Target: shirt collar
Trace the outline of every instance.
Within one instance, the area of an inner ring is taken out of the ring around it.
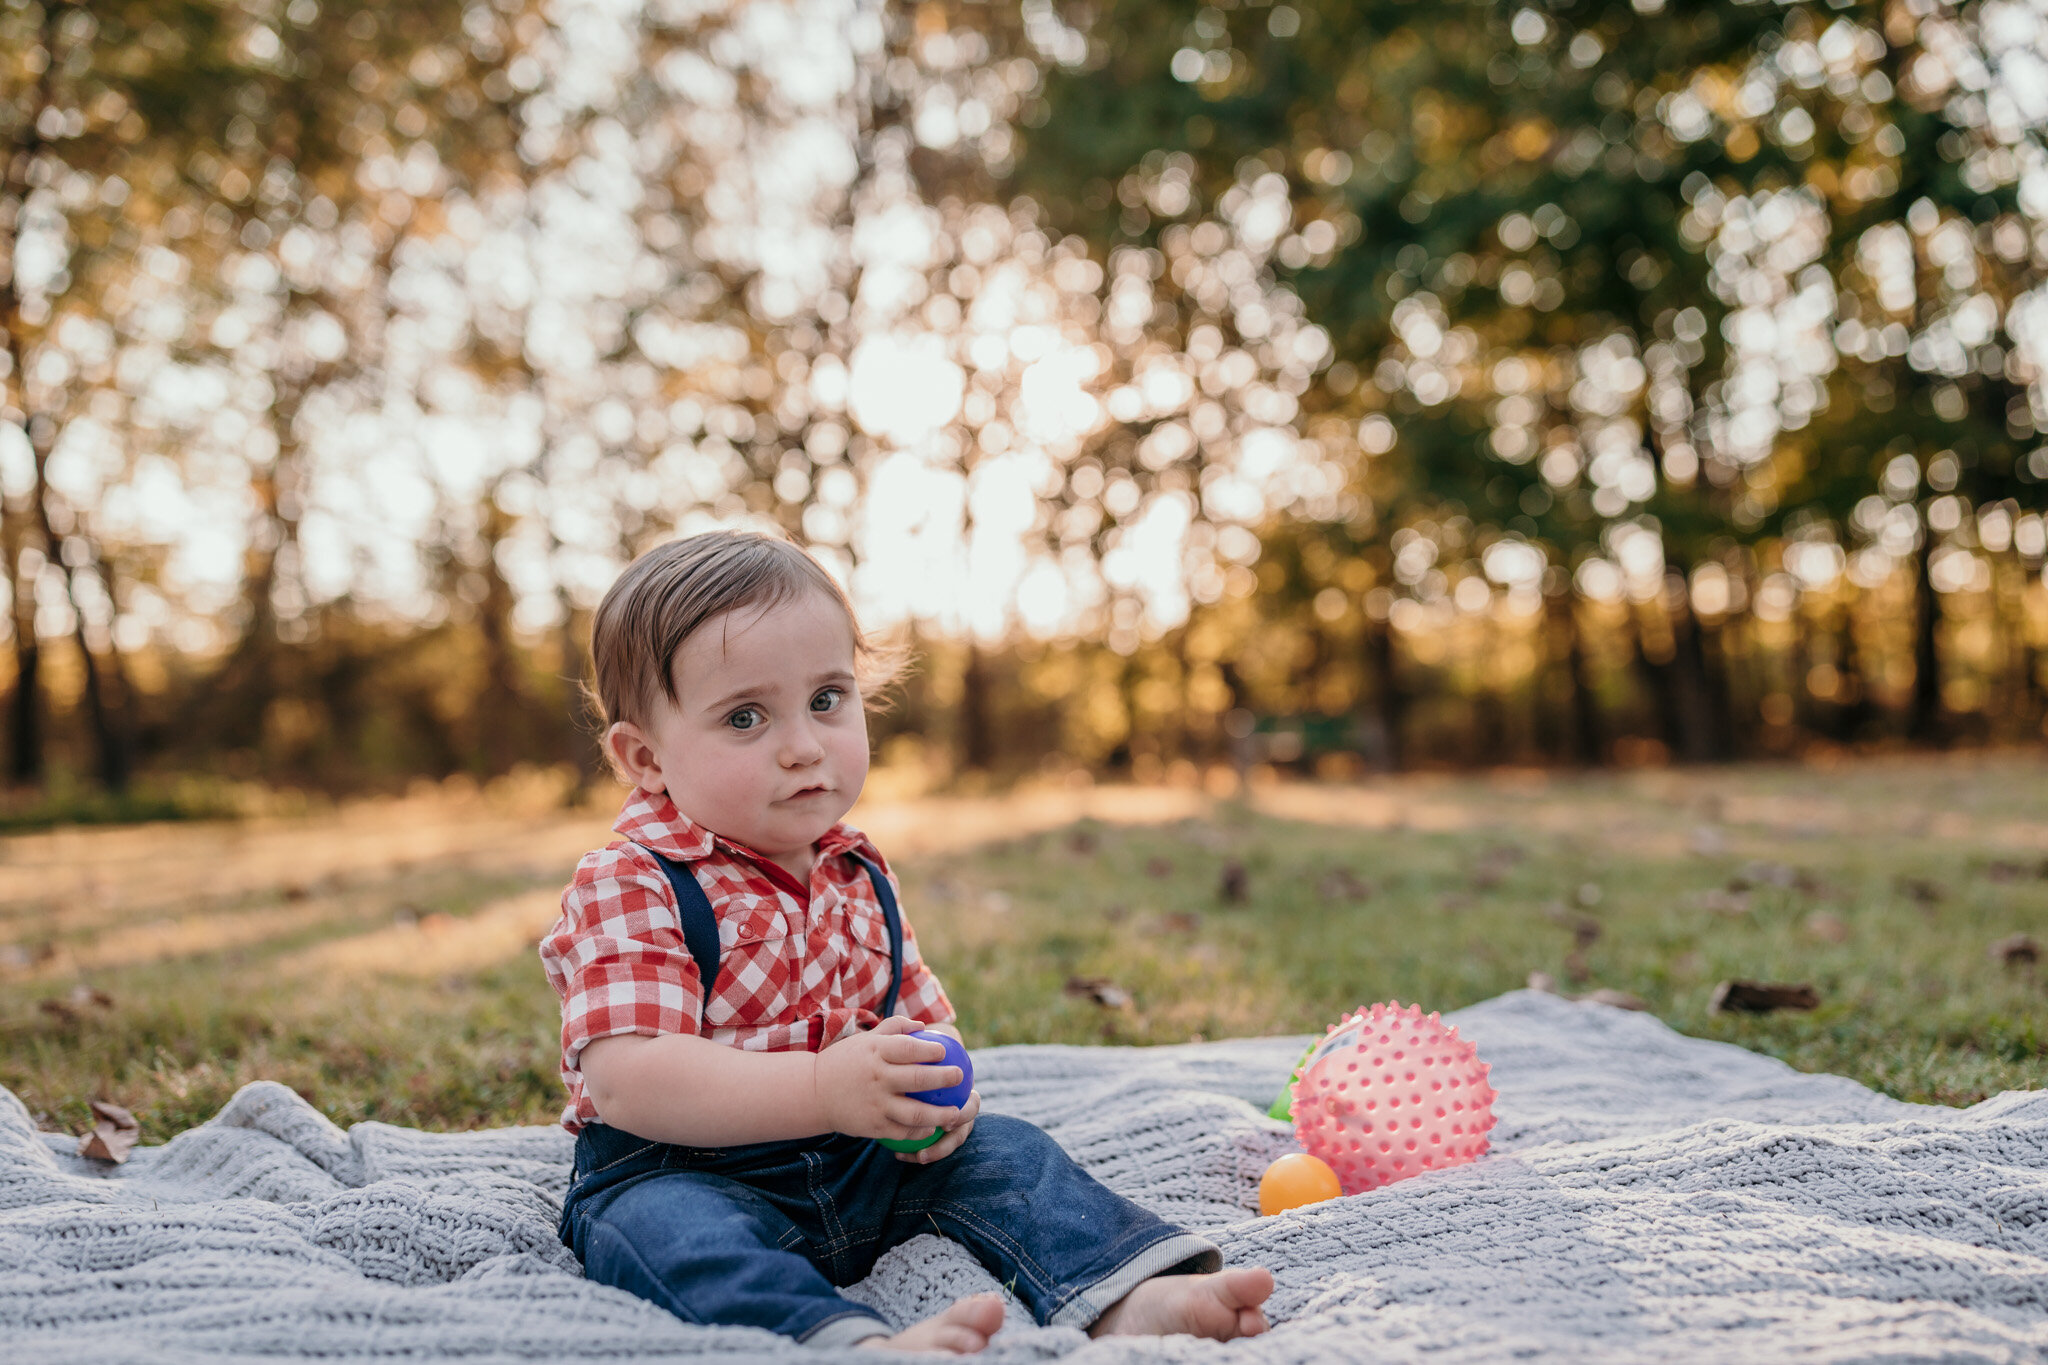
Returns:
[[[763,855],[716,834],[680,812],[666,792],[652,793],[636,787],[629,795],[612,829],[618,835],[671,859],[693,863],[710,856],[717,848],[758,862]],[[815,844],[820,860],[851,852],[878,862],[879,853],[860,830],[842,821],[829,828]]]

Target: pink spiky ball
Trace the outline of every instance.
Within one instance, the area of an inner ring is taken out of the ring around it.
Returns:
[[[1357,1194],[1427,1170],[1438,1170],[1471,1162],[1487,1152],[1494,1122],[1488,1064],[1439,1015],[1396,1003],[1377,1004],[1338,1020],[1303,1062],[1292,1090],[1292,1115],[1299,1144],[1337,1172],[1344,1194]]]

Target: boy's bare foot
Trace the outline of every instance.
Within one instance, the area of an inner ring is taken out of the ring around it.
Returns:
[[[1269,1327],[1260,1306],[1272,1293],[1275,1280],[1267,1269],[1256,1267],[1231,1269],[1204,1275],[1160,1275],[1144,1281],[1110,1308],[1090,1327],[1090,1335],[1135,1334],[1152,1335],[1185,1334],[1222,1341],[1262,1334]]]
[[[940,1313],[890,1337],[872,1337],[860,1342],[860,1346],[895,1350],[970,1354],[982,1351],[1004,1321],[1003,1298],[994,1294],[981,1294],[959,1300]]]

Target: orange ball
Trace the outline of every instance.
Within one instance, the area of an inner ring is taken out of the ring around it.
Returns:
[[[1268,1167],[1260,1182],[1260,1214],[1270,1216],[1291,1209],[1336,1198],[1341,1192],[1338,1176],[1329,1165],[1317,1157],[1302,1152],[1282,1156]]]

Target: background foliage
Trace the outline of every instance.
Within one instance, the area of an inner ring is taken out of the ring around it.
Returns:
[[[22,811],[83,810],[87,788],[177,804],[177,771],[344,787],[592,760],[573,691],[587,614],[620,562],[653,540],[715,522],[774,523],[818,546],[874,618],[913,634],[925,662],[880,730],[884,756],[929,777],[1066,763],[1190,780],[1259,763],[1332,772],[1434,763],[1708,760],[1837,745],[2039,739],[2048,618],[2041,511],[2048,22],[2024,3],[1181,3],[871,5],[860,0],[182,0],[168,4],[0,4],[1,303],[0,560],[8,596],[6,764]]]

